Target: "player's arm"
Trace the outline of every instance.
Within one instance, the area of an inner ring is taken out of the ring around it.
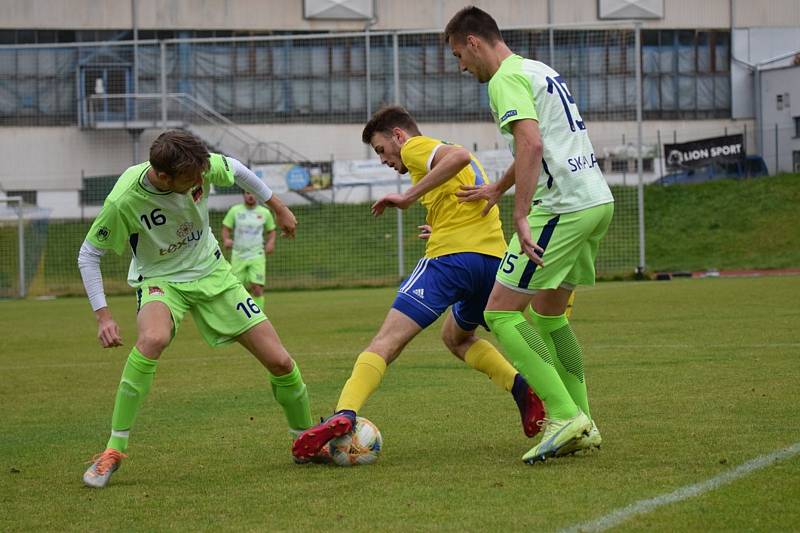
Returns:
[[[394,207],[405,209],[409,207],[426,193],[439,186],[455,176],[466,166],[470,163],[471,155],[469,151],[462,147],[442,144],[438,146],[431,163],[431,170],[418,182],[404,192],[387,195],[376,202],[372,207],[372,213],[376,216],[382,214],[386,207]]]
[[[113,318],[106,302],[100,265],[101,259],[105,250],[96,247],[85,239],[80,249],[78,256],[78,265],[87,295],[98,324],[98,340],[104,348],[122,346],[122,340],[119,328]]]
[[[493,206],[497,204],[499,200],[505,192],[515,184],[515,169],[513,160],[511,164],[505,172],[502,178],[496,182],[483,185],[469,186],[463,184],[460,188],[461,190],[455,193],[461,202],[487,201],[481,214],[483,216],[487,215]]]
[[[275,248],[276,238],[276,231],[275,229],[267,231],[267,236],[265,240],[265,253],[269,255],[273,253]]]
[[[223,246],[226,248],[230,248],[234,245],[231,235],[231,228],[223,223],[222,228],[222,232]]]
[[[516,185],[513,214],[514,226],[518,236],[522,252],[526,254],[530,260],[539,265],[543,265],[541,254],[545,251],[532,240],[529,224],[527,220],[531,204],[537,185],[542,163],[543,145],[537,120],[527,119],[512,122],[511,126],[515,144],[514,172]]]
[[[275,221],[277,225],[282,231],[282,235],[288,237],[294,237],[297,223],[295,216],[291,211],[273,192],[265,183],[241,162],[233,158],[227,157],[228,161],[234,173],[234,181],[238,186],[254,195],[260,202],[265,204],[270,207],[275,214]]]

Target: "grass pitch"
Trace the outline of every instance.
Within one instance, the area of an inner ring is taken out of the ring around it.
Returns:
[[[438,337],[439,323],[422,334],[388,371],[383,385],[361,413],[376,423],[384,435],[385,453],[375,466],[347,468],[292,464],[284,421],[261,367],[237,345],[213,350],[203,343],[189,318],[159,365],[156,380],[132,433],[130,455],[105,491],[85,489],[80,481],[85,461],[105,447],[117,381],[128,349],[105,351],[96,344],[94,320],[84,299],[0,302],[0,399],[4,408],[0,423],[0,530],[323,530],[556,530],[601,517],[626,505],[708,479],[748,461],[800,441],[795,401],[800,385],[797,363],[800,352],[800,277],[607,283],[579,291],[573,325],[583,345],[592,409],[605,440],[599,452],[528,467],[519,458],[533,444],[523,436],[512,398],[447,353]],[[394,297],[391,288],[267,294],[267,310],[284,341],[301,366],[317,416],[330,413],[357,354],[372,337]],[[692,499],[662,507],[621,524],[620,530],[788,530],[800,521],[800,456],[795,456]],[[118,297],[110,300],[128,348],[134,339],[134,299]]]

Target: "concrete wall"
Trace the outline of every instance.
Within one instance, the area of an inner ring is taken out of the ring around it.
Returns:
[[[775,168],[779,172],[793,172],[792,152],[800,150],[800,137],[795,135],[794,117],[800,117],[800,65],[762,72],[762,107],[764,158],[771,173]],[[778,95],[782,97],[779,105],[778,101]]]
[[[800,27],[777,27],[773,28],[743,28],[735,29],[732,34],[732,53],[731,74],[732,92],[731,96],[732,114],[733,118],[752,118],[755,114],[755,104],[753,70],[742,62],[752,65],[771,59],[780,55],[800,49]],[[784,66],[792,63],[793,59],[789,58],[769,66],[771,67]]]
[[[0,188],[7,190],[38,190],[37,204],[52,210],[51,216],[55,218],[93,217],[98,209],[94,207],[80,208],[79,197],[83,176],[98,176],[119,174],[130,165],[147,159],[149,145],[160,131],[147,129],[138,139],[138,151],[134,158],[134,138],[124,131],[103,131],[83,130],[73,127],[0,127],[0,159],[19,162],[0,169]],[[270,125],[245,127],[252,135],[265,140],[279,140],[294,148],[311,160],[326,161],[333,159],[366,159],[375,157],[360,139],[362,125],[299,125]],[[645,176],[646,183],[659,177],[661,149],[658,145],[659,133],[662,143],[672,142],[673,138],[680,142],[729,133],[747,132],[747,152],[754,152],[753,121],[707,120],[703,121],[652,121],[644,123],[645,156],[657,158],[653,172]],[[487,122],[466,123],[421,123],[420,127],[425,134],[459,143],[474,151],[506,148],[493,123]],[[598,157],[624,159],[635,158],[636,123],[631,122],[589,122],[588,127]],[[368,201],[367,187],[337,191],[339,201]],[[635,172],[633,166],[627,175],[607,173],[609,183],[635,184]],[[239,199],[234,196],[215,198],[211,204],[212,208],[222,209]],[[394,187],[379,187],[372,190],[372,198],[391,191]],[[305,202],[301,197],[291,194],[286,199],[288,203]],[[799,95],[790,97],[800,103]]]
[[[318,31],[363,29],[365,21],[317,21],[303,20],[302,0],[136,0],[139,27],[146,29],[224,29],[249,31],[288,30]],[[645,27],[660,28],[730,28],[732,20],[737,27],[800,26],[800,3],[796,0],[770,0],[766,2],[751,0],[664,0],[664,19],[644,22]],[[127,29],[132,27],[132,0],[5,0],[3,4],[0,28]],[[551,17],[554,24],[598,22],[597,0],[474,0],[474,4],[492,13],[501,27],[546,24]],[[467,3],[463,0],[375,0],[377,20],[372,29],[442,29],[453,14]],[[548,18],[548,5],[554,8]]]

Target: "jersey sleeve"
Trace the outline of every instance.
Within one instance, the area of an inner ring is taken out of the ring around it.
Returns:
[[[442,143],[433,139],[417,136],[410,139],[402,146],[400,155],[403,163],[408,169],[413,181],[417,182],[428,173],[428,164],[434,149]]]
[[[264,229],[267,231],[276,231],[276,224],[273,217],[272,212],[268,209],[264,208],[264,216],[265,220],[264,225]]]
[[[87,235],[86,240],[91,244],[98,248],[108,250],[113,250],[116,254],[121,255],[124,251],[128,243],[131,232],[122,215],[118,207],[115,203],[107,201],[104,205],[91,227]]]
[[[235,218],[236,206],[232,206],[227,212],[222,221],[222,225],[232,229],[235,228]]]
[[[212,184],[225,187],[231,187],[234,183],[234,174],[233,170],[230,166],[226,157],[220,154],[212,153],[209,157],[210,166],[204,175],[204,179]]]
[[[513,73],[502,74],[496,79],[492,79],[488,90],[491,103],[497,114],[497,123],[499,128],[504,131],[509,132],[511,123],[518,120],[527,119],[539,120],[530,83],[522,74]]]

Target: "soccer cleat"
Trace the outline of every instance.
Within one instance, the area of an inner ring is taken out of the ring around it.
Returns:
[[[112,474],[118,469],[123,458],[128,456],[112,448],[108,448],[103,452],[95,456],[91,459],[92,464],[84,474],[83,479],[84,484],[88,487],[95,488],[104,488],[108,483]]]
[[[533,464],[539,461],[544,461],[549,457],[555,457],[558,451],[574,441],[584,436],[588,436],[591,427],[591,422],[585,414],[579,411],[578,414],[571,418],[563,420],[546,419],[544,425],[545,427],[541,441],[523,456],[522,460],[529,464]]]
[[[545,411],[543,403],[521,375],[517,374],[514,381],[514,385],[512,389],[512,394],[517,405],[520,413],[523,430],[527,437],[533,437],[540,432],[545,415]]]
[[[333,439],[349,433],[355,427],[355,414],[339,412],[324,420],[319,424],[302,432],[293,443],[292,450],[292,454],[296,459],[305,460],[310,460],[321,452],[327,443]]]
[[[592,420],[590,429],[587,436],[585,435],[570,443],[561,448],[556,454],[557,457],[574,454],[577,452],[594,449],[599,449],[602,442],[602,439],[599,431],[594,421]]]
[[[303,458],[293,457],[294,463],[297,464],[308,464],[312,463],[317,464],[331,464],[333,460],[328,446],[323,446],[321,450],[315,455],[309,458]],[[293,441],[303,432],[299,430],[290,429],[289,432],[292,437]]]

